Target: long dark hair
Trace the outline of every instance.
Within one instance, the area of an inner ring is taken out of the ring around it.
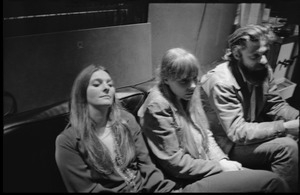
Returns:
[[[79,74],[75,80],[73,85],[71,94],[71,98],[70,121],[71,125],[79,135],[82,140],[83,146],[86,151],[87,158],[88,160],[88,164],[94,168],[97,172],[109,174],[114,171],[112,160],[110,156],[109,152],[107,148],[95,134],[94,122],[90,116],[88,111],[87,92],[87,88],[89,84],[90,79],[93,73],[99,70],[106,71],[109,75],[109,72],[102,66],[92,64],[83,69]],[[109,110],[108,119],[112,125],[112,130],[116,138],[123,159],[123,167],[125,167],[134,159],[135,155],[135,149],[133,141],[126,122],[121,119],[120,111],[123,109],[115,95],[114,100]]]
[[[199,77],[199,65],[198,61],[193,54],[183,49],[179,48],[174,48],[167,51],[163,57],[162,61],[160,65],[157,70],[158,77],[159,87],[162,93],[178,110],[179,115],[178,118],[180,122],[180,128],[182,129],[183,133],[182,139],[180,145],[182,145],[185,150],[195,158],[199,157],[198,147],[197,146],[192,135],[189,125],[191,125],[195,128],[202,134],[203,140],[203,147],[206,152],[208,143],[207,135],[205,131],[208,126],[207,120],[202,107],[200,96],[200,89],[198,85],[196,89],[191,99],[192,100],[187,101],[185,106],[181,101],[179,101],[169,87],[164,81],[168,78],[177,80],[197,78]]]

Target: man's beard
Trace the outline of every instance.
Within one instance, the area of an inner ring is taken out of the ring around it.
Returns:
[[[255,71],[250,70],[246,67],[245,66],[242,62],[239,62],[239,65],[245,76],[247,80],[251,83],[256,84],[260,84],[265,81],[265,80],[268,76],[268,69],[266,65],[265,65],[263,69],[259,70],[253,70]],[[262,64],[261,66],[263,66]]]

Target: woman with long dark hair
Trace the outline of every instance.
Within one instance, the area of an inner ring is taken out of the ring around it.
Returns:
[[[64,130],[56,139],[56,161],[66,187],[68,192],[169,192],[174,190],[175,183],[168,180],[163,180],[163,175],[152,163],[149,157],[148,152],[140,132],[140,127],[137,123],[133,115],[123,109],[115,95],[115,90],[112,79],[107,71],[104,67],[96,65],[90,65],[83,70],[77,77],[74,83],[71,94],[70,127]]]

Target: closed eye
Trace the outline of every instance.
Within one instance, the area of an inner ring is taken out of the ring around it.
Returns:
[[[102,84],[100,82],[99,80],[94,80],[96,81],[92,82],[92,86],[97,87]]]

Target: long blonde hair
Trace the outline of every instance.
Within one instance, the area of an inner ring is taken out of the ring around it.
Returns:
[[[109,174],[114,171],[112,160],[110,156],[109,152],[107,148],[98,138],[95,133],[94,122],[89,115],[87,97],[87,88],[89,84],[90,79],[93,73],[99,70],[106,71],[109,75],[109,73],[104,67],[97,65],[92,64],[83,69],[79,74],[75,80],[72,88],[71,97],[70,122],[72,127],[78,134],[82,140],[83,146],[86,152],[85,154],[88,160],[88,164],[92,167],[97,171],[101,173]],[[135,149],[133,141],[126,122],[121,119],[120,111],[123,109],[115,95],[113,103],[110,108],[109,111],[108,119],[112,125],[112,130],[116,138],[122,157],[123,162],[123,167],[125,167],[134,159],[135,155]]]
[[[179,113],[178,118],[180,122],[179,126],[182,130],[183,134],[182,137],[179,137],[180,144],[185,150],[187,152],[195,158],[199,158],[198,148],[195,142],[191,131],[189,127],[191,125],[195,128],[202,134],[203,140],[202,145],[205,151],[207,151],[208,140],[205,130],[208,126],[207,120],[206,116],[202,107],[200,96],[200,89],[198,85],[191,99],[192,100],[187,101],[185,105],[183,105],[183,102],[179,101],[169,87],[165,82],[166,78],[178,80],[186,79],[190,80],[196,77],[199,81],[199,63],[195,56],[189,52],[183,49],[179,48],[174,48],[167,51],[163,57],[160,65],[157,70],[157,77],[159,84],[159,88],[160,90],[167,100],[177,108]]]

